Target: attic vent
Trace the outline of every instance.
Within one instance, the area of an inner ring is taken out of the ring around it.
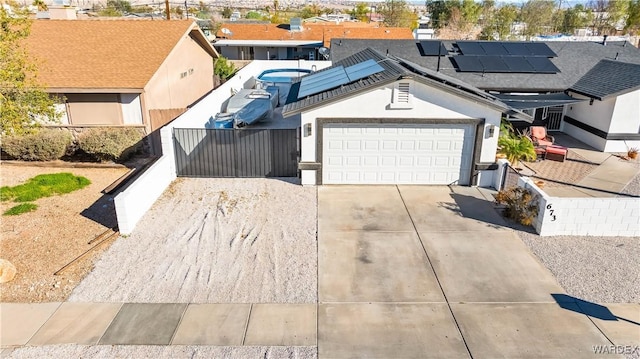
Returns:
[[[413,97],[411,93],[411,82],[401,82],[396,84],[393,93],[392,103],[390,105],[390,109],[409,109],[413,108],[412,101]]]

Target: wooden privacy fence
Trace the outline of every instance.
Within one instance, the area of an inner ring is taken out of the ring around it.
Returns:
[[[173,128],[177,176],[188,177],[295,177],[298,173],[298,129],[193,129]]]

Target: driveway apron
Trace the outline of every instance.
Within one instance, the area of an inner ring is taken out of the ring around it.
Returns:
[[[488,358],[507,357],[530,358],[570,358],[595,356],[593,346],[612,344],[575,303],[559,303],[553,298],[568,298],[553,276],[533,255],[475,187],[400,186],[323,186],[318,189],[319,306],[318,311],[318,349],[320,358],[370,357],[375,358]]]

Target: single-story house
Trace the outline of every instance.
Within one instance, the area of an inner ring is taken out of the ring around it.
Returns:
[[[148,134],[174,118],[165,116],[154,119],[150,114],[151,110],[185,109],[214,88],[213,61],[219,55],[194,21],[132,20],[37,20],[32,23],[31,32],[27,40],[27,49],[39,67],[38,78],[47,92],[59,99],[58,109],[62,112],[62,124],[69,127],[113,126],[131,126],[144,127]]]
[[[308,23],[302,23],[300,21],[296,24],[260,24],[226,23],[221,26],[216,35],[218,39],[214,44],[222,56],[232,60],[292,60],[296,59],[315,60],[322,60],[326,59],[320,49],[328,47],[331,40],[348,39],[412,39],[413,35],[410,28],[382,27],[374,26],[364,23],[341,22],[340,24]]]
[[[345,39],[341,41],[331,40],[331,61],[338,62],[370,47],[390,56],[401,58],[433,71],[459,80],[493,95],[512,107],[527,113],[534,118],[533,124],[546,126],[550,131],[563,131],[597,149],[607,152],[626,152],[629,147],[640,147],[640,50],[627,42],[568,42],[564,41],[544,42],[525,42],[405,40],[367,40]],[[527,128],[530,123],[514,120],[515,128]]]
[[[284,106],[283,116],[300,115],[301,143],[300,165],[303,184],[450,184],[471,185],[491,181],[492,176],[488,174],[483,179],[483,174],[495,161],[499,126],[503,115],[514,115],[526,118],[530,117],[513,109],[493,95],[446,75],[424,68],[404,59],[391,57],[372,49],[366,49],[333,63],[331,67],[306,76],[292,87],[288,104]]]

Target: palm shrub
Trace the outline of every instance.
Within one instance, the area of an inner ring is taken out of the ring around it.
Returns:
[[[500,148],[500,153],[504,154],[512,166],[516,166],[520,160],[531,161],[535,160],[537,156],[535,151],[535,147],[532,141],[526,135],[510,135],[508,136],[500,136],[498,140],[498,145]]]

